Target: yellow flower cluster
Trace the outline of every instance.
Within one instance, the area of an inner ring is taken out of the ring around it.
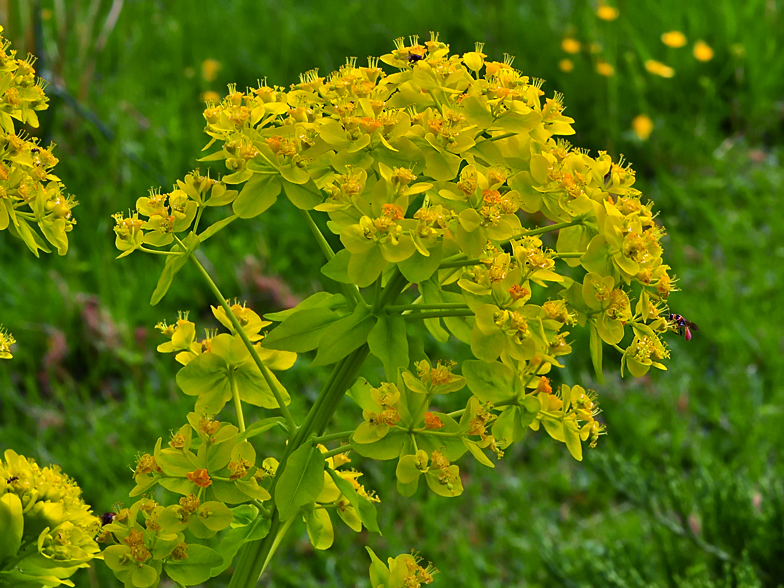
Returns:
[[[101,527],[101,520],[92,514],[89,506],[81,499],[81,491],[77,484],[55,466],[42,468],[34,461],[9,450],[4,452],[4,460],[0,460],[0,586],[42,585],[46,586],[73,585],[68,579],[77,569],[87,567],[92,559],[101,557],[99,547],[94,539]]]
[[[37,139],[15,134],[14,120],[34,127],[38,126],[37,111],[48,109],[48,99],[44,92],[45,82],[36,76],[33,66],[34,58],[18,59],[15,51],[10,49],[10,43],[0,36],[0,165],[0,230],[8,229],[13,236],[20,238],[37,257],[40,251],[49,252],[51,244],[63,256],[68,250],[67,234],[76,222],[70,210],[77,204],[72,197],[63,194],[64,185],[51,171],[58,161],[52,152],[53,146],[42,147]]]

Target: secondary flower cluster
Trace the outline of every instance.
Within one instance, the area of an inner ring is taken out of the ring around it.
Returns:
[[[36,462],[7,449],[0,463],[0,519],[2,530],[0,534],[0,586],[43,585],[47,586],[74,585],[67,579],[79,568],[87,567],[92,559],[101,557],[99,548],[94,539],[101,526],[101,520],[92,514],[89,506],[81,499],[81,491],[77,484],[55,466],[42,468]]]
[[[53,146],[43,148],[35,138],[15,134],[14,120],[35,127],[39,126],[36,112],[48,109],[48,99],[44,92],[45,82],[35,75],[33,56],[23,60],[16,57],[16,51],[9,49],[10,43],[0,35],[0,73],[2,77],[0,100],[0,230],[8,229],[13,236],[21,238],[37,257],[40,251],[49,252],[49,243],[63,256],[68,250],[67,234],[76,222],[70,210],[77,204],[72,197],[65,195],[63,183],[51,172],[58,161],[52,152]]]

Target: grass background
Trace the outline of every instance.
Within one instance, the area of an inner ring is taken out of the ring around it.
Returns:
[[[638,172],[638,187],[653,201],[668,232],[665,257],[680,279],[670,307],[701,326],[691,343],[673,337],[671,369],[636,380],[619,378],[615,353],[607,351],[605,385],[597,386],[591,377],[586,342],[579,335],[562,381],[597,387],[610,434],[578,465],[559,444],[532,434],[491,471],[466,460],[466,493],[450,501],[424,492],[405,500],[393,491],[394,464],[362,463],[366,486],[380,491],[383,538],[339,531],[333,549],[314,553],[303,528],[292,533],[266,586],[368,586],[365,542],[384,558],[415,548],[442,570],[436,581],[441,586],[779,586],[784,580],[784,520],[782,386],[784,251],[782,140],[784,133],[784,13],[770,1],[618,2],[618,20],[597,20],[593,3],[576,0],[463,2],[257,1],[215,2],[135,0],[0,1],[0,20],[17,49],[39,55],[38,70],[50,83],[51,108],[42,119],[41,136],[58,144],[58,174],[80,202],[68,256],[34,259],[21,243],[0,232],[0,319],[18,339],[14,360],[0,365],[0,446],[64,468],[77,480],[98,513],[127,498],[134,456],[180,425],[193,403],[175,389],[175,362],[154,352],[159,339],[152,325],[185,309],[205,319],[211,296],[193,273],[183,272],[160,306],[147,305],[160,270],[158,260],[139,255],[115,261],[111,213],[131,208],[149,187],[168,186],[195,167],[203,144],[202,93],[236,82],[241,89],[265,76],[270,84],[287,85],[315,66],[323,74],[339,67],[346,57],[388,53],[395,37],[436,31],[459,53],[482,41],[491,60],[510,52],[523,73],[546,79],[545,92],[562,91],[576,127],[575,145],[627,156]],[[203,248],[221,288],[261,311],[277,310],[319,289],[320,255],[290,208],[279,206],[260,219],[239,225]],[[323,374],[297,368],[288,380],[300,415],[315,397]],[[103,565],[75,576],[76,586],[118,586]],[[661,79],[644,71],[647,58],[662,61],[676,69],[673,79]],[[559,46],[566,35],[601,48],[569,56]],[[679,50],[663,46],[659,36],[670,29],[683,31],[690,43]],[[646,142],[634,135],[630,122],[643,113],[656,125]],[[711,62],[695,61],[690,46],[702,38],[716,50]],[[201,67],[208,58],[221,64],[214,80],[206,80]],[[603,78],[594,68],[600,58],[614,66],[615,75]],[[567,74],[557,64],[567,56],[575,63]]]

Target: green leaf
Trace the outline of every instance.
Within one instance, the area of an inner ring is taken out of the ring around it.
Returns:
[[[347,307],[346,300],[344,296],[340,294],[335,294],[323,291],[316,293],[299,303],[296,307],[279,312],[263,314],[265,319],[278,322],[282,322],[288,317],[295,313],[308,308],[321,307],[332,309],[340,307]]]
[[[380,530],[377,523],[377,515],[375,507],[373,503],[358,494],[350,482],[342,477],[330,467],[326,469],[340,491],[355,509],[359,515],[362,522],[369,531],[381,534]]]
[[[157,582],[158,578],[158,573],[151,565],[142,564],[141,566],[132,568],[132,569],[129,575],[129,579],[132,585],[136,588],[148,588]],[[126,587],[128,583],[126,580]]]
[[[174,581],[186,586],[191,586],[203,583],[213,576],[212,569],[222,564],[224,560],[223,556],[216,551],[203,545],[193,543],[188,545],[188,557],[182,560],[171,560],[164,564],[164,571]]]
[[[408,343],[406,333],[405,319],[401,316],[392,316],[381,314],[369,334],[367,340],[371,353],[382,361],[386,375],[387,381],[395,381],[397,377],[397,371],[399,367],[407,367],[409,362]]]
[[[218,232],[230,224],[238,218],[235,214],[228,217],[216,222],[211,225],[206,229],[199,235],[200,242],[203,242],[215,235]]]
[[[603,373],[602,364],[603,354],[602,341],[597,328],[595,321],[589,321],[590,343],[590,354],[595,373],[599,384],[603,384]]]
[[[174,276],[187,262],[190,256],[198,247],[200,243],[199,237],[195,233],[191,232],[186,237],[184,241],[186,248],[185,252],[181,252],[179,245],[175,246],[172,250],[181,253],[178,255],[169,255],[166,260],[165,265],[155,290],[152,295],[150,303],[153,306],[157,305],[167,292],[170,286]]]
[[[372,561],[369,572],[372,588],[384,588],[389,578],[389,570],[385,564],[378,558],[371,548],[366,546],[366,549],[370,556]]]
[[[0,528],[4,530],[0,535],[0,561],[16,555],[20,547],[24,528],[24,520],[21,501],[19,497],[13,493],[9,492],[0,497]]]
[[[248,219],[253,218],[263,213],[275,203],[281,190],[281,181],[278,175],[257,175],[250,178],[241,191],[235,200],[232,206],[233,211],[239,218]]]
[[[253,423],[246,428],[246,430],[238,435],[238,441],[250,438],[260,434],[276,426],[282,426],[285,430],[285,420],[281,417],[270,417]]]
[[[376,322],[377,318],[370,313],[370,309],[364,305],[358,305],[352,314],[337,321],[332,326],[322,337],[319,343],[317,356],[311,364],[313,366],[329,365],[338,361],[367,342],[368,336]]]
[[[298,311],[287,318],[267,335],[262,342],[262,346],[266,348],[302,353],[317,348],[322,337],[329,327],[341,319],[340,315],[327,308],[316,307]]]
[[[412,256],[397,264],[400,271],[407,280],[412,283],[419,283],[429,279],[437,270],[442,258],[442,244],[438,242],[438,245],[429,251],[430,255],[426,257],[417,251]]]
[[[356,442],[353,435],[351,438],[351,448],[358,454],[362,456],[377,460],[386,460],[395,459],[399,457],[409,438],[408,434],[398,429],[390,429],[386,436],[372,443],[365,444]]]
[[[297,513],[300,507],[314,501],[323,488],[324,480],[323,474],[325,463],[323,455],[319,449],[306,442],[291,454],[278,480],[274,497],[281,521],[286,521]]]
[[[299,183],[293,183],[284,179],[283,182],[283,187],[288,198],[297,208],[304,210],[312,210],[317,205],[322,203],[324,199],[321,192],[316,185],[311,179],[307,179],[306,182]]]
[[[468,360],[463,363],[462,372],[472,393],[482,401],[496,403],[517,396],[516,378],[512,369],[499,362],[489,363],[477,360]]]
[[[314,548],[320,550],[325,550],[332,546],[334,539],[334,528],[328,512],[325,508],[320,508],[314,507],[307,510],[305,517],[308,535]]]
[[[351,254],[347,249],[342,249],[330,260],[321,268],[321,273],[327,277],[339,283],[351,284],[352,280],[348,276],[348,266],[351,258]]]

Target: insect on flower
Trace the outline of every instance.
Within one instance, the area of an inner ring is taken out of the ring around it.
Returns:
[[[668,320],[678,333],[679,335],[683,335],[686,341],[690,341],[692,337],[692,331],[695,332],[699,331],[699,327],[694,323],[685,319],[682,315],[676,314],[669,314]]]
[[[104,526],[113,522],[116,516],[116,512],[106,512],[99,516],[100,517],[102,525],[103,526]]]

